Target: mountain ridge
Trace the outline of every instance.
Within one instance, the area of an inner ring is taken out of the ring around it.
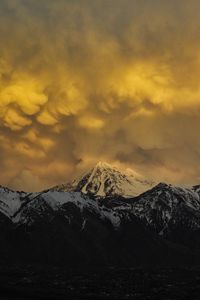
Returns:
[[[16,256],[23,260],[23,253],[27,260],[48,260],[48,262],[73,264],[85,262],[97,263],[126,264],[147,263],[162,263],[162,256],[168,256],[167,262],[172,261],[178,257],[191,260],[198,260],[200,249],[200,190],[199,186],[187,188],[164,183],[153,185],[145,184],[144,178],[136,178],[135,173],[131,177],[130,172],[126,174],[107,164],[99,163],[79,180],[72,184],[61,185],[36,193],[16,192],[8,188],[0,187],[0,229],[2,233],[0,256],[12,258],[12,253],[7,249],[18,248]],[[142,184],[141,193],[136,195],[135,182]],[[128,196],[127,191],[132,191],[132,195]]]

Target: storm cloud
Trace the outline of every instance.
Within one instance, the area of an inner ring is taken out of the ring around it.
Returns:
[[[1,184],[17,189],[37,190],[72,179],[100,160],[106,161],[126,168],[132,168],[141,173],[156,180],[185,184],[200,183],[200,140],[199,136],[200,122],[200,22],[199,15],[200,5],[199,1],[161,0],[50,0],[39,1],[31,0],[1,0],[0,5],[0,150]]]

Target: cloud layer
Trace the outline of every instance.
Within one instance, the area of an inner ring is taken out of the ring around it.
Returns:
[[[28,0],[1,0],[0,7],[0,150],[1,183],[17,189],[36,190],[69,180],[92,165],[99,160],[134,168],[152,178],[179,183],[200,183],[200,140],[199,135],[200,119],[200,36],[199,1],[131,0],[46,0],[42,1]]]

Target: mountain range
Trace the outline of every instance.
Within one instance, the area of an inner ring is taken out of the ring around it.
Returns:
[[[171,184],[151,182],[132,170],[122,171],[106,163],[99,162],[94,168],[72,183],[62,184],[37,193],[30,193],[14,191],[5,187],[0,186],[0,228],[1,232],[0,263],[14,262],[39,263],[58,265],[77,266],[84,265],[89,266],[98,264],[126,266],[137,265],[187,263],[198,263],[200,255],[200,186],[193,186],[185,188],[171,185]]]

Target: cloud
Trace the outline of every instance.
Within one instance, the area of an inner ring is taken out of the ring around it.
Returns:
[[[13,188],[17,190],[24,191],[24,187],[26,187],[27,190],[32,191],[40,189],[42,190],[44,184],[47,184],[43,182],[42,183],[41,179],[36,176],[32,174],[30,170],[23,170],[18,176],[13,179],[12,184]]]
[[[30,1],[20,0],[2,0],[0,4],[0,136],[0,162],[2,173],[2,183],[9,186],[35,190],[69,180],[99,160],[103,160],[134,168],[156,179],[182,183],[199,183],[199,141],[200,91],[199,85],[200,71],[200,26],[199,15],[200,3],[196,0],[169,1],[151,0],[147,1],[127,0],[67,0]]]

